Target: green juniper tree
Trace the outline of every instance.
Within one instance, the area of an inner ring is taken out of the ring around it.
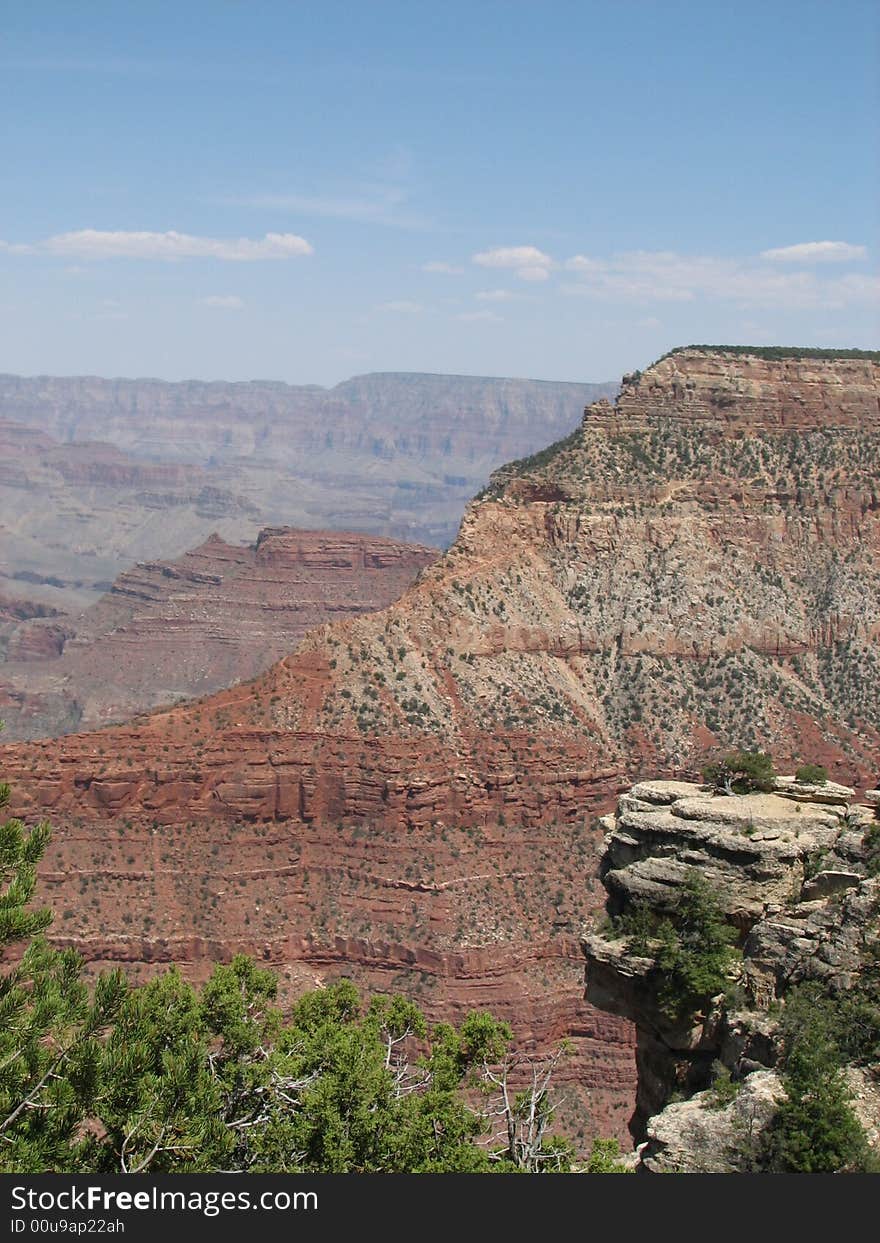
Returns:
[[[614,1139],[594,1139],[589,1158],[584,1171],[590,1174],[626,1174],[635,1172],[623,1162],[618,1141]]]
[[[822,785],[827,784],[828,778],[827,769],[823,766],[810,763],[799,765],[795,774],[795,779],[799,782]]]
[[[26,1170],[30,1172],[80,1168],[90,1145],[81,1125],[95,1105],[98,1086],[102,1036],[118,1010],[127,988],[120,973],[102,976],[91,993],[82,978],[82,959],[71,950],[54,951],[42,935],[52,920],[47,908],[27,909],[36,886],[36,865],[49,841],[49,826],[42,823],[28,833],[20,820],[12,818],[0,824],[0,1100],[0,1171]],[[9,787],[0,785],[0,809],[9,803]]]
[[[627,938],[631,952],[653,959],[652,976],[656,983],[658,1002],[663,1013],[671,1020],[682,1018],[695,1012],[711,998],[729,988],[731,970],[740,955],[735,947],[736,931],[727,923],[716,896],[703,876],[695,869],[689,869],[667,913],[661,916],[642,904],[613,921],[616,932]]]
[[[705,765],[702,770],[703,779],[715,792],[730,795],[772,791],[775,787],[776,775],[770,755],[764,752],[739,750],[728,754],[718,761]]]
[[[832,1173],[863,1170],[873,1165],[864,1131],[851,1108],[852,1097],[839,1063],[839,1055],[830,1040],[822,1020],[805,1025],[786,1054],[781,1078],[785,1096],[762,1140],[759,1162],[762,1168],[771,1172],[794,1173]]]

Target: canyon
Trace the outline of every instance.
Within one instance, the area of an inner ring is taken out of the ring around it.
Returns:
[[[329,389],[269,382],[215,383],[0,375],[0,593],[27,597],[72,613],[91,605],[133,562],[178,557],[215,533],[232,543],[249,542],[267,525],[352,530],[441,547],[453,539],[466,503],[503,461],[531,452],[574,427],[586,402],[616,392],[616,384],[562,383],[512,379],[393,373],[359,376]]]
[[[776,357],[689,347],[625,379],[617,400],[590,403],[576,431],[530,458],[503,466],[468,507],[453,545],[386,609],[313,629],[293,651],[249,682],[104,730],[3,746],[0,769],[12,785],[16,812],[29,821],[48,815],[56,829],[40,884],[58,914],[53,939],[77,947],[94,966],[123,963],[140,976],[173,962],[202,979],[213,960],[242,950],[277,968],[289,992],[345,974],[372,989],[407,991],[436,1019],[483,1006],[510,1020],[525,1048],[542,1050],[565,1036],[571,1048],[558,1076],[581,1143],[595,1133],[625,1135],[637,1088],[632,1022],[584,1000],[579,936],[606,896],[596,876],[604,832],[596,821],[634,781],[662,772],[693,780],[705,758],[733,745],[768,749],[783,769],[805,760],[825,764],[858,792],[873,786],[880,761],[880,365],[877,358]]]

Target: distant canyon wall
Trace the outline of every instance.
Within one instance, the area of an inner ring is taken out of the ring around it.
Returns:
[[[68,611],[83,608],[134,562],[179,556],[215,532],[230,542],[252,541],[262,527],[278,525],[359,531],[439,547],[452,541],[466,503],[502,462],[533,450],[575,427],[585,402],[616,390],[616,384],[584,384],[413,374],[359,376],[332,389],[267,382],[219,383],[0,376],[0,592],[23,594],[14,584],[26,583],[36,598]]]

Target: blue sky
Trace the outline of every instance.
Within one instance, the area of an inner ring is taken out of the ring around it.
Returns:
[[[784,343],[875,347],[878,339],[878,157],[880,8],[872,2],[640,0],[514,0],[238,2],[0,2],[0,370],[12,372],[283,380],[326,385],[367,370],[427,371],[605,381],[685,342]]]

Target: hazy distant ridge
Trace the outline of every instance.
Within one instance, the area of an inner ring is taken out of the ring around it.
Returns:
[[[492,470],[574,430],[587,403],[616,390],[616,384],[583,384],[498,378],[390,373],[355,377],[330,389],[268,381],[216,382],[0,375],[0,537],[0,585],[11,597],[22,594],[21,583],[61,582],[68,594],[61,600],[52,585],[39,596],[63,607],[91,602],[95,590],[137,561],[175,557],[216,531],[230,541],[252,540],[264,525],[344,529],[441,546],[453,539],[466,502],[485,485]]]

